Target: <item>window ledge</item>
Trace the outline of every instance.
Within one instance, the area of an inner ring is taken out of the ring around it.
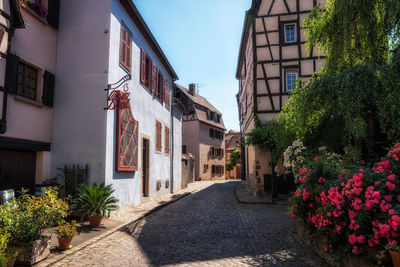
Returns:
[[[33,10],[29,7],[25,5],[22,5],[23,8],[28,12],[35,17],[44,24],[47,25],[48,25],[48,24],[47,20],[42,17],[39,15]]]
[[[34,105],[38,107],[44,107],[44,104],[36,100],[33,100],[22,96],[16,95],[15,96],[15,100],[16,100],[27,103]]]

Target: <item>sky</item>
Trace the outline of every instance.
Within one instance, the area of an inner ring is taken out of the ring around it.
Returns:
[[[238,110],[235,96],[238,91],[238,82],[235,75],[245,12],[251,7],[251,0],[133,0],[138,9],[179,77],[178,83],[187,88],[190,83],[198,84],[199,94],[206,98],[222,113],[226,129],[239,130]]]

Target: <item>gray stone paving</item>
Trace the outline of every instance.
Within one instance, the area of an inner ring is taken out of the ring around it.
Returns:
[[[166,207],[121,231],[116,232],[109,236],[67,257],[52,266],[319,266],[323,265],[313,254],[293,237],[294,223],[287,212],[287,206],[238,204],[234,199],[233,192],[237,182],[214,183],[208,187],[194,194],[188,196]]]

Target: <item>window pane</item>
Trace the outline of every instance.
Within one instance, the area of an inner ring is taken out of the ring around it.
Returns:
[[[292,24],[290,25],[285,25],[285,42],[295,42],[296,40],[296,32],[295,34],[296,26]]]

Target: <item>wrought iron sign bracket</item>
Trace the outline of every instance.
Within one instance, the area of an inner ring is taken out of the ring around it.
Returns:
[[[125,102],[127,98],[128,100],[129,94],[128,89],[128,85],[126,82],[132,79],[131,74],[126,74],[128,75],[123,76],[120,80],[115,83],[111,84],[108,84],[107,88],[103,90],[107,91],[106,106],[104,109],[105,110],[115,109],[117,104],[117,102],[120,98],[120,95],[115,92],[119,87],[123,86],[124,97],[122,98]],[[110,101],[114,103],[109,104]],[[113,91],[110,93],[111,89]]]

